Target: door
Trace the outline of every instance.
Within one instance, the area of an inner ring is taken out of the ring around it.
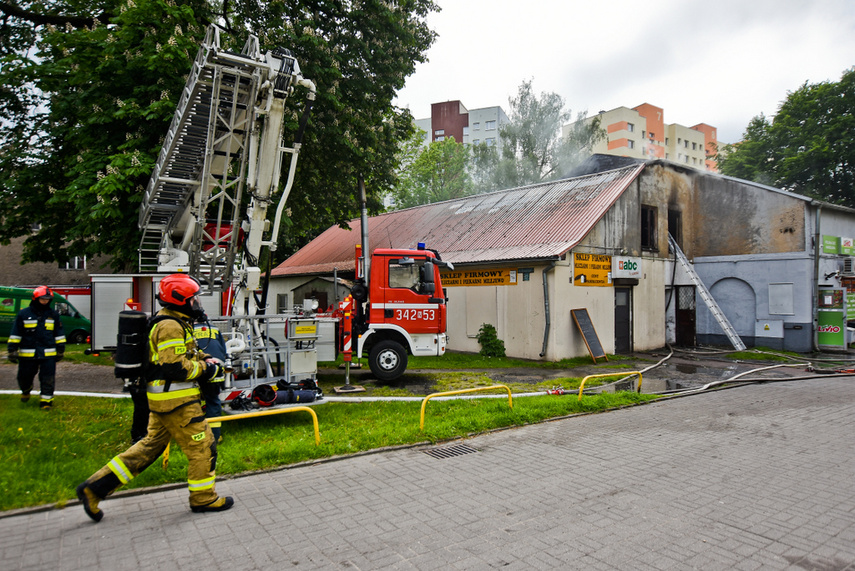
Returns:
[[[629,287],[615,287],[615,354],[626,354],[632,352],[631,321],[631,295],[632,289]]]
[[[676,306],[675,340],[677,346],[691,347],[696,345],[695,300],[695,286],[676,286],[677,308]]]

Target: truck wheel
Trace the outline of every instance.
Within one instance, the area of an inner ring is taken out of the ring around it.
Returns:
[[[384,340],[374,345],[369,354],[369,363],[371,371],[377,379],[384,381],[391,381],[400,377],[406,369],[408,360],[406,351],[399,343],[389,340]]]

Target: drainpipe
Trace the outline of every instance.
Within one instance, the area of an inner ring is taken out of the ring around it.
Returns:
[[[542,277],[543,281],[544,301],[545,325],[544,335],[542,349],[540,356],[542,359],[546,354],[546,352],[551,322],[550,317],[550,309],[548,287],[548,273],[554,270],[557,262],[553,260],[548,267],[543,270]]]
[[[815,352],[819,352],[817,324],[818,324],[818,310],[819,288],[819,272],[821,241],[820,216],[822,207],[820,203],[813,203],[816,207],[815,232],[814,245],[814,288],[812,310],[812,318],[813,322],[812,326],[813,332],[812,336],[813,348]]]
[[[361,205],[361,232],[362,248],[364,283],[367,292],[369,287],[371,256],[369,252],[369,245],[368,241],[369,237],[368,225],[367,200],[364,180],[363,175],[359,174],[358,179],[359,198]]]

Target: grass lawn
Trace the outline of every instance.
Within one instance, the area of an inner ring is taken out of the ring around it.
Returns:
[[[575,413],[600,411],[642,402],[657,397],[632,393],[616,393],[584,397],[580,403],[574,395],[515,398],[511,409],[506,398],[450,401],[430,401],[426,408],[424,433],[419,428],[421,402],[328,403],[313,408],[319,419],[321,444],[315,447],[313,424],[308,413],[298,412],[224,423],[224,443],[219,447],[218,476],[268,469],[314,459],[334,457],[383,447],[449,440],[497,428],[522,425]],[[46,504],[62,505],[75,498],[74,487],[116,455],[128,447],[132,405],[130,399],[62,397],[51,412],[39,411],[37,398],[24,405],[16,395],[0,395],[3,422],[0,426],[0,511]],[[174,445],[166,471],[158,461],[123,489],[186,481],[186,458]]]

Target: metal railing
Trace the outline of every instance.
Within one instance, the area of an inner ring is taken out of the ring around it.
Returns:
[[[433,398],[437,397],[468,393],[498,389],[504,389],[508,392],[509,407],[513,408],[512,396],[511,391],[506,385],[494,385],[494,386],[474,388],[436,393],[431,394],[424,398],[422,402],[420,416],[420,429],[422,432],[424,428],[425,410],[428,401]]]
[[[595,378],[625,376],[638,375],[639,379],[636,392],[641,393],[642,377],[642,373],[639,371],[630,371],[626,372],[609,373],[589,375],[584,377],[580,385],[578,396],[578,400],[581,401],[585,384],[588,379]]]
[[[310,408],[305,406],[298,406],[289,408],[269,409],[260,411],[230,415],[205,419],[209,421],[216,421],[220,422],[237,420],[286,413],[302,411],[307,412],[312,415],[316,447],[320,444],[319,426],[316,413]]]

